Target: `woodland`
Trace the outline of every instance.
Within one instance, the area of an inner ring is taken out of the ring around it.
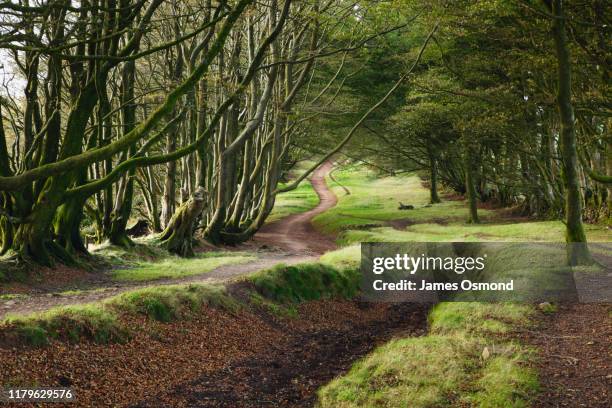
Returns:
[[[610,396],[612,175],[610,3],[599,0],[0,0],[0,386],[1,402],[9,387],[63,387],[75,392],[77,406],[312,407],[609,407]],[[361,299],[360,242],[399,242],[419,248],[422,243],[453,242],[453,252],[465,242],[477,243],[472,257],[489,254],[498,275],[534,286],[545,285],[545,272],[562,270],[576,293],[569,304],[541,298],[536,302],[367,302]],[[537,252],[541,249],[558,242],[562,252]]]
[[[0,132],[0,253],[42,265],[73,264],[88,251],[85,241],[132,245],[126,230],[133,219],[146,220],[146,226],[170,252],[190,257],[194,233],[215,244],[236,244],[250,239],[263,225],[279,193],[293,189],[336,151],[390,173],[418,170],[428,172],[432,204],[439,201],[437,189],[441,182],[469,199],[469,221],[478,223],[477,201],[518,207],[527,216],[565,219],[567,242],[585,242],[583,223],[609,220],[612,199],[609,118],[609,8],[604,1],[581,3],[559,1],[367,1],[149,1],[9,1],[1,4],[3,77]],[[278,187],[292,165],[306,156],[321,159],[290,184]]]

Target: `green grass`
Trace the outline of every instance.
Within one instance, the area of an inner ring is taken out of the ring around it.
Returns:
[[[526,324],[531,310],[528,306],[467,303],[441,303],[436,306],[430,315],[430,334],[422,337],[397,339],[383,345],[355,364],[346,375],[336,378],[318,391],[318,406],[322,408],[392,407],[440,407],[469,406],[492,408],[519,407],[528,406],[530,398],[537,392],[538,382],[534,371],[526,365],[531,353],[520,346],[500,340],[495,334],[506,332],[514,325]]]
[[[495,357],[488,361],[479,373],[480,377],[476,382],[476,390],[463,398],[472,405],[483,408],[496,408],[500,407],[517,408],[526,408],[530,406],[529,397],[539,389],[538,379],[533,370],[524,367],[529,355],[519,352],[509,356],[501,356]]]
[[[153,261],[162,259],[169,256],[167,251],[155,245],[152,245],[153,237],[133,238],[135,245],[129,248],[112,245],[108,242],[90,247],[90,252],[94,255],[100,257],[110,264],[115,265],[131,266],[145,260]]]
[[[407,242],[411,241],[426,242],[449,241],[564,241],[564,224],[560,221],[508,221],[500,220],[495,211],[479,209],[482,224],[466,224],[468,210],[465,201],[445,201],[428,207],[429,191],[422,186],[420,178],[413,174],[390,177],[382,177],[362,166],[350,166],[334,173],[334,177],[341,183],[349,188],[351,194],[347,196],[342,188],[332,182],[328,183],[339,199],[337,206],[316,217],[313,222],[318,229],[326,233],[338,235],[338,244],[345,245],[360,242]],[[610,233],[603,225],[584,225],[590,241],[610,241]],[[408,224],[403,231],[393,228],[388,222],[405,219]],[[416,206],[414,210],[398,210],[399,201]]]
[[[353,244],[353,245],[342,247],[336,250],[327,252],[319,258],[320,262],[337,268],[352,268],[357,269],[360,265],[360,259],[361,253],[359,244]]]
[[[25,316],[10,315],[0,322],[0,334],[5,337],[19,339],[20,343],[36,346],[45,346],[53,339],[74,342],[89,340],[99,343],[120,342],[129,338],[130,329],[125,326],[121,317],[125,315],[142,315],[155,320],[165,322],[180,319],[186,319],[198,313],[205,306],[220,308],[233,312],[239,309],[239,303],[226,294],[226,287],[200,284],[174,285],[154,287],[127,292],[110,298],[102,302],[53,308],[48,311]]]
[[[318,205],[319,199],[311,184],[308,180],[304,180],[296,189],[288,192],[277,195],[274,207],[266,222],[272,222],[283,218],[292,214],[301,213],[310,210]],[[314,163],[309,161],[304,161],[298,165],[294,171],[297,176],[303,172]],[[286,183],[280,183],[279,188],[284,186]]]
[[[529,317],[533,312],[532,306],[510,303],[489,303],[467,302],[446,302],[436,305],[429,314],[430,333],[443,335],[458,332],[462,332],[474,335],[483,335],[494,333],[507,333],[513,326],[529,324]]]
[[[29,316],[8,316],[3,320],[2,325],[10,333],[15,335],[24,343],[36,346],[46,345],[52,339],[56,339],[77,342],[84,338],[100,343],[123,341],[127,338],[127,331],[120,323],[117,317],[113,312],[108,310],[100,304],[65,306],[52,309],[46,312],[34,314]]]
[[[24,299],[29,298],[29,295],[25,294],[4,294],[0,295],[0,300],[7,300]]]
[[[111,308],[126,313],[141,314],[156,320],[164,322],[180,319],[186,319],[198,313],[202,307],[209,306],[233,312],[239,310],[239,304],[227,294],[225,287],[217,285],[192,284],[188,285],[174,285],[146,288],[128,292],[109,299],[105,304]]]
[[[467,210],[465,204],[459,201],[446,201],[440,204],[429,206],[429,191],[422,186],[420,178],[413,174],[390,177],[382,177],[362,166],[348,167],[334,173],[334,177],[349,189],[351,194],[347,195],[341,187],[334,183],[327,182],[339,199],[337,206],[316,217],[314,221],[315,226],[326,233],[339,233],[350,230],[374,229],[387,226],[390,221],[407,220],[418,223],[433,222],[440,221],[462,223],[467,219]],[[398,210],[399,202],[412,205],[416,208],[412,210]],[[480,213],[485,221],[494,213],[482,209]],[[347,240],[354,242],[358,240]]]
[[[280,264],[268,270],[252,275],[248,278],[254,285],[258,292],[267,299],[282,303],[296,303],[327,298],[352,298],[357,294],[360,276],[357,269],[338,269],[332,266],[320,263],[306,263],[290,266]]]
[[[468,364],[472,360],[465,357],[471,353],[476,360],[478,350],[473,341],[466,339],[455,339],[439,336],[428,336],[420,338],[408,338],[393,340],[378,348],[372,353],[354,365],[347,374],[334,380],[319,391],[318,407],[342,408],[365,407],[435,407],[448,406],[453,393],[460,388],[470,369]]]
[[[498,241],[531,242],[535,241],[550,242],[564,242],[564,224],[560,221],[536,221],[509,223],[505,222],[497,223],[490,220],[479,224],[470,224],[459,222],[442,225],[434,223],[418,223],[407,227],[402,231],[389,227],[374,228],[367,230],[350,230],[343,233],[340,238],[340,243],[365,242],[406,242],[410,241],[429,242],[464,241],[471,242]],[[584,225],[590,241],[605,241],[610,239],[609,234],[603,227],[596,225]],[[424,208],[424,212],[430,208]]]
[[[334,380],[319,390],[319,406],[344,408],[369,406],[394,407],[451,407],[455,406],[498,407],[525,407],[538,388],[537,376],[528,364],[532,351],[503,339],[516,328],[529,325],[534,309],[529,304],[457,302],[437,304],[429,314],[429,334],[425,337],[397,339],[383,345],[355,364],[347,374]],[[363,167],[346,169],[336,174],[339,181],[351,190],[352,195],[346,195],[340,187],[332,187],[339,198],[338,206],[314,219],[315,226],[324,232],[337,235],[337,241],[343,248],[323,255],[319,261],[332,266],[357,267],[360,261],[359,242],[529,241],[548,241],[563,242],[565,226],[559,221],[530,221],[512,222],[500,220],[495,211],[479,210],[483,224],[466,224],[467,208],[463,201],[448,201],[428,207],[429,194],[415,175],[379,178]],[[533,271],[543,266],[530,264],[529,248],[514,247],[511,254],[490,246],[486,251],[493,251],[505,275],[514,275],[524,270]],[[609,241],[609,232],[600,226],[586,225],[587,234],[591,241]],[[399,201],[416,206],[414,210],[397,210]],[[388,221],[405,220],[403,231],[393,227]]]
[[[113,270],[111,276],[115,279],[121,281],[141,281],[176,278],[206,273],[225,265],[246,263],[255,260],[255,256],[244,253],[230,252],[205,252],[197,254],[194,258],[184,258],[169,256],[163,259],[153,262],[139,261],[125,268]]]

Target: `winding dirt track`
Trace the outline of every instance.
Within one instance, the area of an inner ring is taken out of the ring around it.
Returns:
[[[274,245],[292,253],[320,255],[326,251],[335,248],[335,244],[332,239],[316,231],[311,222],[314,217],[335,206],[337,202],[337,197],[328,187],[324,178],[333,169],[333,163],[329,161],[322,165],[314,172],[310,181],[319,198],[319,204],[314,208],[306,212],[292,215],[264,226],[257,234],[254,241],[261,244]]]
[[[333,240],[316,231],[310,221],[317,215],[336,205],[337,199],[333,192],[326,186],[325,177],[331,170],[334,164],[326,162],[313,173],[310,181],[320,200],[319,204],[313,209],[303,213],[289,216],[264,226],[251,242],[239,249],[258,252],[258,259],[249,263],[222,266],[204,274],[175,279],[166,279],[143,282],[117,282],[104,278],[88,283],[82,292],[75,295],[61,295],[55,291],[41,289],[23,298],[0,300],[0,319],[8,314],[25,314],[47,310],[53,307],[100,301],[127,291],[147,287],[165,285],[191,283],[216,283],[259,271],[280,263],[291,264],[315,260],[325,251],[335,248]],[[75,289],[72,287],[67,287],[62,290]],[[270,247],[279,249],[269,251]]]

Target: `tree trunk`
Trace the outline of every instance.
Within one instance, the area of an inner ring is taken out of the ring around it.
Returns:
[[[560,140],[560,146],[562,161],[562,175],[565,191],[565,209],[566,241],[568,245],[568,262],[572,265],[591,261],[586,242],[586,237],[582,222],[582,200],[579,183],[578,164],[573,106],[571,100],[571,64],[565,29],[565,17],[561,0],[553,0],[552,8],[554,16],[553,33],[558,63],[558,88],[557,103],[561,121]]]
[[[441,201],[438,194],[437,189],[438,179],[437,160],[432,150],[428,149],[429,158],[430,164],[430,204],[440,203]]]
[[[205,189],[198,187],[191,198],[179,207],[166,228],[159,237],[161,243],[168,251],[184,257],[190,257],[194,255],[193,248],[193,234],[198,219],[204,208],[205,201],[204,199]]]
[[[473,160],[470,147],[467,142],[464,141],[464,158],[465,180],[465,185],[469,208],[469,217],[468,222],[476,224],[480,222],[477,209],[477,194],[474,179],[474,173]]]
[[[162,226],[168,226],[173,213],[176,200],[176,187],[175,183],[176,177],[176,161],[172,161],[167,164],[167,170],[162,199],[161,218]],[[176,148],[176,136],[175,132],[170,132],[167,136],[167,145],[166,150],[168,153],[173,152]]]
[[[134,181],[136,170],[132,168],[121,182],[117,192],[117,196],[113,210],[109,232],[109,240],[112,244],[122,246],[132,246],[133,243],[127,234],[126,230],[132,208],[134,185]],[[135,65],[135,61],[129,61],[124,65],[122,73],[121,96],[122,101],[123,131],[124,135],[132,131],[136,124],[136,106],[133,101],[134,97]],[[129,150],[129,156],[135,155],[136,146],[132,146]]]

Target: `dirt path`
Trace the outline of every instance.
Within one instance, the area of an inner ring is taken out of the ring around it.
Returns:
[[[318,168],[313,174],[310,181],[319,198],[319,204],[314,208],[306,212],[292,215],[264,226],[257,234],[254,240],[256,244],[275,246],[292,253],[309,254],[320,254],[337,247],[332,239],[316,231],[311,222],[314,217],[335,206],[337,202],[336,196],[328,187],[324,178],[333,169],[333,163],[328,161]]]
[[[332,162],[327,162],[314,172],[310,182],[320,199],[319,204],[312,210],[299,214],[292,215],[265,226],[252,241],[245,245],[244,250],[257,252],[259,258],[255,261],[243,264],[222,266],[204,274],[175,279],[165,279],[142,282],[125,282],[113,281],[107,276],[101,276],[80,283],[78,292],[64,295],[58,292],[74,289],[75,285],[46,290],[41,289],[24,296],[0,300],[0,319],[8,314],[25,314],[47,310],[54,307],[99,301],[133,289],[164,285],[191,283],[215,283],[229,280],[236,277],[265,269],[280,263],[291,264],[315,260],[325,251],[335,248],[333,240],[317,232],[311,224],[312,218],[334,206],[338,200],[326,184],[325,177],[333,167]],[[267,251],[262,252],[261,247],[268,247]]]

